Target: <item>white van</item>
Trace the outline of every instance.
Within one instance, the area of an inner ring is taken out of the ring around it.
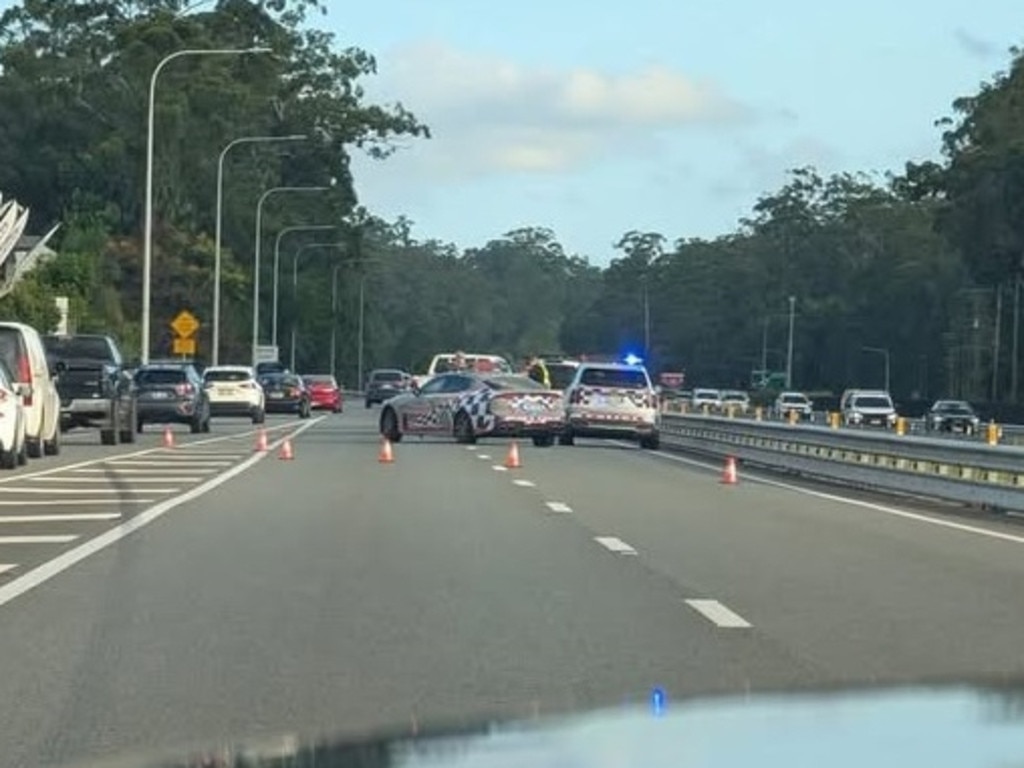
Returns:
[[[39,333],[31,326],[13,322],[0,322],[0,358],[5,362],[13,377],[13,382],[21,394],[25,415],[25,443],[28,456],[34,458],[45,455],[56,455],[60,449],[60,401],[54,381],[51,377],[44,346]]]

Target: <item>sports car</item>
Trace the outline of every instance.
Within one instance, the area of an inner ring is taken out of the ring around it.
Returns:
[[[469,372],[452,372],[435,376],[417,390],[396,396],[385,403],[380,419],[380,432],[392,442],[398,442],[405,434],[426,435],[451,435],[460,443],[470,444],[483,437],[500,436],[529,437],[537,447],[551,446],[564,427],[565,414],[562,393],[547,388],[524,376],[508,374],[487,375]]]

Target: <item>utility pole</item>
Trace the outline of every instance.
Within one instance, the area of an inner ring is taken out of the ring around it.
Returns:
[[[793,364],[794,328],[796,296],[789,296],[789,322],[788,343],[786,373],[786,386],[787,390],[792,389],[793,384],[792,380]]]
[[[1000,338],[1002,311],[1002,299],[1003,295],[1002,284],[996,286],[996,296],[995,319],[993,331],[993,363],[991,387],[991,400],[994,404],[998,399],[998,385],[1000,354]]]
[[[1010,403],[1016,403],[1018,398],[1019,335],[1020,315],[1021,283],[1020,272],[1015,276],[1014,287],[1013,320],[1011,340],[1011,383],[1009,397]]]

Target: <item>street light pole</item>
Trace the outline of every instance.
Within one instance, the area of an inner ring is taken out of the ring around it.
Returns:
[[[148,101],[145,195],[143,248],[141,337],[141,363],[149,363],[150,353],[151,302],[152,258],[153,201],[154,153],[155,135],[155,95],[158,76],[165,66],[173,60],[186,56],[223,55],[238,55],[264,53],[271,53],[272,49],[265,47],[251,47],[240,49],[185,49],[173,52],[159,61],[151,74]]]
[[[332,273],[331,324],[330,359],[330,371],[332,376],[337,376],[336,359],[337,308],[338,293],[337,278],[342,264],[337,264],[333,269]],[[361,388],[361,382],[358,382],[356,389]]]
[[[792,389],[793,352],[794,336],[795,304],[796,300],[795,295],[788,298],[789,304],[789,321],[788,344],[786,374],[786,386],[787,390]]]
[[[365,281],[368,273],[364,273],[360,278],[359,295],[358,346],[357,379],[359,390],[363,387],[364,346],[364,293]]]
[[[257,351],[259,339],[259,304],[261,257],[262,211],[263,205],[269,197],[275,194],[290,192],[322,192],[328,190],[332,187],[324,186],[292,187],[285,186],[271,188],[265,191],[258,200],[256,212],[254,259],[253,292],[252,323],[252,361],[254,366],[257,361]]]
[[[227,144],[220,153],[218,161],[216,197],[214,277],[212,352],[212,365],[219,365],[221,299],[222,241],[223,183],[225,159],[231,149],[242,144],[250,144],[297,141],[306,140],[308,136],[297,134],[282,136],[250,136],[237,138]]]
[[[313,231],[332,230],[338,228],[334,225],[302,225],[283,228],[278,234],[275,241],[273,272],[272,327],[272,345],[277,346],[278,334],[279,300],[280,256],[280,248],[283,237],[288,233],[300,231]]]

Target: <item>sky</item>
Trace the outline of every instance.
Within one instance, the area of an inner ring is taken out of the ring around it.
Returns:
[[[670,238],[713,237],[732,232],[760,196],[783,185],[787,169],[811,164],[824,173],[900,170],[906,161],[939,157],[940,132],[934,120],[949,114],[953,99],[970,94],[1009,63],[1009,47],[1024,42],[1023,0],[861,0],[841,3],[834,0],[633,0],[601,3],[578,0],[376,0],[372,2],[329,0],[329,14],[310,21],[335,33],[339,46],[356,45],[377,56],[378,74],[361,82],[370,101],[404,104],[432,129],[432,139],[400,140],[400,150],[382,163],[356,153],[352,165],[361,203],[388,220],[403,214],[414,223],[414,236],[473,248],[520,226],[552,228],[567,250],[604,265],[617,254],[613,245],[628,230],[658,231]]]
[[[867,0],[850,3],[796,0],[635,0],[600,3],[575,0],[519,0],[503,3],[474,0],[379,0],[373,3],[336,3],[323,22],[344,43],[364,47],[378,58],[378,75],[364,82],[368,99],[405,104],[432,129],[433,139],[401,142],[401,150],[383,163],[357,156],[353,164],[360,201],[385,218],[405,215],[415,223],[414,235],[473,247],[521,226],[551,227],[567,249],[602,265],[617,255],[613,245],[627,230],[654,230],[670,238],[711,237],[732,232],[760,196],[784,184],[786,169],[809,164],[824,172],[901,170],[906,161],[938,157],[940,136],[934,120],[949,114],[953,99],[970,94],[1009,63],[1008,48],[1024,40],[1024,3],[1018,0],[900,2]]]

